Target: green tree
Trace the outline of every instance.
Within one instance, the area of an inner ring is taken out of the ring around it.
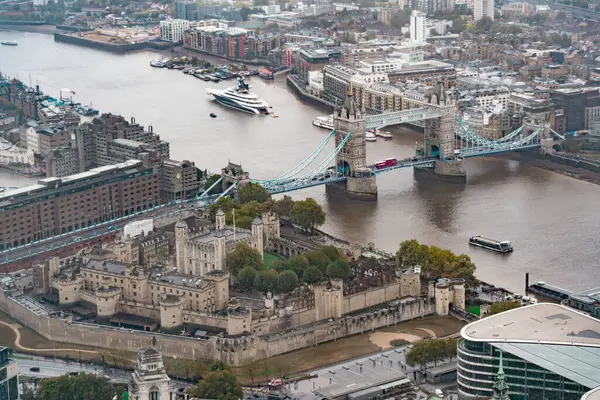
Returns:
[[[252,248],[245,242],[238,242],[235,247],[234,250],[229,253],[226,258],[226,264],[230,272],[235,276],[237,276],[238,272],[245,267],[250,267],[256,270],[259,270],[263,268],[263,261],[261,255],[257,250]]]
[[[328,257],[330,261],[334,261],[344,257],[343,252],[338,248],[334,246],[330,245],[322,248],[320,251]]]
[[[50,400],[79,399],[112,400],[114,396],[120,397],[122,393],[117,393],[115,386],[106,379],[90,374],[82,374],[75,376],[65,375],[54,378],[42,379],[36,399],[37,400]]]
[[[284,195],[282,199],[276,201],[274,205],[273,209],[281,218],[285,218],[290,219],[293,206],[294,202],[290,196]]]
[[[351,275],[351,269],[347,261],[343,259],[337,259],[329,264],[327,268],[327,276],[331,279],[348,279]]]
[[[328,266],[332,260],[328,259],[330,258],[321,251],[311,251],[303,254],[308,260],[310,265],[315,266],[320,270],[322,274],[325,274]]]
[[[231,371],[231,367],[227,364],[221,361],[215,360],[216,361],[211,361],[210,364],[209,371],[211,372],[224,371]]]
[[[266,202],[271,199],[271,194],[261,185],[257,183],[249,182],[239,189],[237,194],[237,198],[241,205],[252,201],[256,201],[260,203]]]
[[[222,197],[214,203],[209,206],[210,219],[214,222],[215,220],[216,213],[220,210],[227,214],[233,209],[236,205],[235,201],[228,197]]]
[[[257,272],[256,277],[254,283],[254,288],[260,291],[264,292],[275,291],[277,284],[277,276],[273,271],[269,270],[263,270]]]
[[[324,224],[325,220],[325,213],[320,205],[312,198],[307,198],[306,200],[294,202],[291,215],[292,222],[302,228],[302,229],[312,231],[317,226]]]
[[[288,263],[288,260],[284,259],[278,259],[273,262],[271,266],[272,268],[273,269],[279,273],[290,269],[290,267]]]
[[[298,276],[295,272],[291,270],[284,271],[277,276],[277,281],[276,288],[279,293],[286,293],[291,291],[297,286],[298,282]]]
[[[309,284],[313,284],[319,282],[323,280],[323,275],[319,268],[313,265],[306,269],[303,275],[303,279],[305,283]]]
[[[492,28],[494,22],[491,18],[487,16],[484,16],[476,22],[476,27],[478,31],[482,32],[489,32]]]
[[[230,371],[224,370],[219,370],[221,371],[212,372],[203,380],[188,390],[189,396],[205,399],[228,400],[238,400],[243,397],[243,392],[235,374]]]
[[[302,277],[304,272],[309,266],[309,262],[307,258],[303,255],[296,255],[291,257],[287,260],[287,264],[288,268],[287,269],[294,271],[298,277]]]
[[[241,206],[239,210],[236,210],[236,219],[238,215],[243,216],[248,216],[253,219],[257,217],[261,217],[263,213],[268,210],[264,205],[268,203],[260,203],[256,200],[252,200],[247,202]]]
[[[417,265],[424,265],[427,260],[429,250],[428,246],[421,244],[415,239],[406,240],[401,243],[399,249],[396,254],[396,262],[398,267],[411,267]]]
[[[513,300],[507,300],[509,301],[498,302],[491,305],[489,314],[487,315],[492,315],[504,312],[521,306],[521,302]]]
[[[456,339],[425,339],[420,341],[415,342],[410,350],[407,352],[406,357],[407,364],[411,366],[420,366],[421,370],[425,369],[428,364],[432,363],[435,365],[439,362],[451,359],[456,356]]]
[[[243,268],[238,272],[237,276],[237,280],[240,286],[244,290],[250,290],[253,288],[255,279],[257,274],[257,270],[248,266]]]

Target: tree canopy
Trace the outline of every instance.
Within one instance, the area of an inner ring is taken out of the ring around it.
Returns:
[[[286,270],[277,276],[276,290],[280,293],[286,293],[292,291],[297,285],[299,280],[297,275],[294,271],[290,270]]]
[[[457,339],[426,339],[413,343],[412,348],[406,353],[406,361],[408,365],[413,366],[419,365],[424,370],[428,364],[432,363],[435,365],[439,362],[452,359],[456,354]]]
[[[241,205],[247,203],[251,201],[256,201],[259,203],[263,203],[271,199],[271,194],[261,185],[257,183],[248,182],[238,190],[237,198]]]
[[[327,276],[331,279],[348,279],[351,275],[351,269],[349,263],[345,260],[341,258],[333,261],[327,266]]]
[[[294,204],[294,202],[290,196],[284,195],[282,199],[276,201],[273,207],[273,211],[277,213],[281,218],[285,218],[290,219],[291,217],[292,208]]]
[[[209,370],[210,372],[223,371],[231,371],[231,367],[227,364],[221,361],[215,360],[210,362]]]
[[[251,290],[254,286],[255,279],[257,274],[257,270],[249,266],[246,266],[239,271],[237,275],[237,281],[240,286],[243,290]]]
[[[122,393],[110,382],[107,379],[98,377],[92,374],[82,374],[75,376],[65,375],[54,378],[43,379],[40,384],[39,391],[30,399],[35,400],[50,400],[79,399],[112,400],[115,395],[119,399]]]
[[[304,271],[303,278],[304,282],[308,284],[312,284],[317,283],[323,280],[323,275],[319,268],[313,265],[309,267],[308,267],[305,272]]]
[[[311,231],[316,227],[325,223],[325,213],[320,205],[312,198],[308,198],[305,200],[297,201],[292,205],[291,216],[292,222],[294,223],[304,230]]]
[[[421,274],[429,279],[446,278],[463,278],[468,286],[472,286],[476,282],[475,275],[476,267],[467,254],[456,255],[451,251],[434,246],[429,246],[421,244],[413,239],[402,242],[396,254],[397,265],[404,268],[419,265],[422,267]]]
[[[270,270],[263,270],[257,272],[254,284],[254,287],[258,290],[264,292],[274,291],[277,286],[277,276],[274,271]]]
[[[220,370],[210,373],[201,381],[187,391],[190,396],[193,397],[205,399],[228,400],[238,400],[243,397],[243,392],[235,374],[228,370]]]
[[[490,306],[490,311],[488,315],[492,315],[507,311],[516,308],[520,307],[521,305],[520,301],[513,300],[509,300],[507,301],[506,301],[494,303]]]
[[[256,249],[252,248],[245,242],[238,242],[233,251],[229,252],[226,258],[226,264],[231,274],[235,276],[245,267],[250,267],[256,270],[259,270],[263,268],[263,261],[261,255]]]

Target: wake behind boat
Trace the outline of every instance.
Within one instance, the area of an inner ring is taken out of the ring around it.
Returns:
[[[212,89],[207,89],[207,93],[213,96],[215,101],[222,105],[253,114],[269,114],[269,105],[254,94],[250,93],[249,88],[242,77],[238,77],[238,82],[236,87],[232,87],[224,90]]]

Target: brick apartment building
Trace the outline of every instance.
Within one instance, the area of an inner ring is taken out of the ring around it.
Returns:
[[[159,203],[159,174],[152,167],[137,160],[130,160],[119,164],[101,167],[85,172],[63,178],[54,177],[42,179],[36,184],[16,189],[0,195],[0,250],[28,243],[32,241],[86,227],[96,223],[131,214],[151,207]]]

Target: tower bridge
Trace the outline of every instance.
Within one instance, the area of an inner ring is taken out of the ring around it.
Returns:
[[[376,176],[392,171],[412,167],[415,175],[433,177],[447,182],[464,183],[467,176],[463,165],[464,159],[538,148],[550,149],[554,143],[551,135],[564,139],[548,128],[534,125],[521,127],[500,139],[492,140],[479,136],[455,116],[455,100],[446,93],[443,85],[439,84],[427,93],[419,103],[422,107],[395,112],[367,116],[364,108],[359,109],[354,101],[352,91],[348,93],[343,105],[334,109],[334,128],[321,144],[306,158],[284,174],[269,180],[250,180],[262,184],[273,195],[325,184],[328,191],[341,191],[358,198],[373,199],[377,197]],[[366,130],[391,125],[423,120],[425,141],[423,155],[406,158],[391,158],[376,164],[367,164]],[[335,149],[327,154],[326,146],[333,138]]]

